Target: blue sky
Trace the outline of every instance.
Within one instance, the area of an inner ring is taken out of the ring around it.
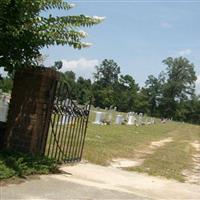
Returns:
[[[115,60],[120,65],[122,73],[131,74],[140,85],[143,85],[149,74],[156,75],[165,68],[161,61],[169,56],[177,57],[178,56],[185,56],[196,65],[195,69],[199,78],[199,86],[200,84],[200,1],[125,1],[92,1],[71,1],[77,5],[76,7],[67,12],[63,12],[59,14],[83,14],[93,16],[105,16],[106,20],[101,24],[89,29],[82,29],[89,33],[86,41],[93,43],[92,47],[81,50],[77,50],[67,47],[52,47],[48,49],[44,49],[43,53],[49,55],[46,62],[47,64],[51,64],[56,60],[63,60],[64,64],[64,70],[73,70],[79,75],[86,77],[91,77],[94,70],[94,66],[106,58]],[[53,14],[58,15],[57,11]]]

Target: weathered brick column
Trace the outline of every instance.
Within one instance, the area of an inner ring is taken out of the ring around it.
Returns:
[[[36,68],[34,69],[27,69],[23,71],[18,71],[15,76],[8,116],[7,126],[6,131],[6,141],[5,146],[12,149],[27,153],[36,154],[42,155],[44,152],[50,120],[54,97],[55,92],[55,88],[60,75],[59,73],[51,69],[45,68]]]

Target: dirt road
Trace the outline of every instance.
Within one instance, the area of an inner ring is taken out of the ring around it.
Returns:
[[[0,187],[0,200],[6,200],[23,199],[32,200],[61,199],[59,200],[68,199],[85,199],[89,200],[94,199],[131,199],[135,200],[154,199],[191,199],[195,200],[200,199],[200,187],[197,185],[186,183],[180,183],[176,181],[144,175],[133,172],[129,172],[119,169],[111,167],[104,167],[87,163],[84,163],[73,166],[62,166],[63,174],[41,176],[38,179],[26,181],[20,184],[14,184],[2,187]]]

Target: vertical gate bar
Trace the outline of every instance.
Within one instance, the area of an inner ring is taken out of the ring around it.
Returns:
[[[73,127],[73,131],[70,139],[71,139],[69,147],[69,160],[71,161],[73,159],[71,155],[72,151],[72,148],[74,140],[74,137],[75,133],[74,135],[75,132],[77,120],[77,118],[75,115],[74,119],[75,117],[74,125],[75,123],[75,127]]]
[[[80,151],[82,147],[82,143],[84,132],[85,120],[85,116],[82,116],[82,122],[81,131],[79,145],[77,148],[77,153],[79,161],[81,159],[80,156],[81,155]]]
[[[47,134],[50,134],[50,141],[47,142],[49,142],[48,146],[49,144],[48,153],[47,151],[47,156],[50,157],[52,156],[50,151],[52,150],[53,135],[53,133],[52,133],[54,130],[56,118],[56,112],[53,112],[54,116],[53,114],[53,120],[51,116],[51,129],[49,129],[49,133]],[[58,94],[56,94],[60,86],[60,82],[58,82],[56,86],[55,93],[56,96]],[[58,98],[55,96],[54,103],[54,105],[55,107],[55,103],[57,105]],[[52,108],[54,109],[56,108]]]
[[[60,91],[62,87],[62,83],[60,83],[60,86],[58,90],[56,105],[58,106],[58,114],[56,120],[55,118],[55,123],[53,124],[55,128],[55,132],[54,133],[56,134],[53,134],[54,138],[52,149],[51,155],[54,159],[55,158],[54,155],[55,150],[56,146],[57,134],[59,128],[58,127],[59,123],[58,125],[60,118],[60,111],[59,102],[60,98],[59,100],[60,95]]]
[[[81,116],[81,122],[79,132],[78,144],[76,150],[75,154],[78,159],[80,159],[79,156],[79,152],[81,148],[81,144],[83,132],[84,122],[85,124],[84,117],[85,116]]]
[[[57,161],[59,161],[58,158],[59,151],[60,153],[62,150],[60,144],[61,135],[62,131],[62,124],[64,115],[63,112],[62,107],[63,109],[63,103],[66,103],[62,101],[62,100],[61,98],[60,105],[61,113],[59,114],[61,117],[60,121],[58,121],[58,126],[59,126],[58,130],[57,139],[57,147],[54,153],[54,156]],[[65,86],[63,83],[62,91],[64,90],[64,86]],[[62,94],[63,93],[59,94],[62,95]]]
[[[57,114],[55,112],[53,118],[54,116],[54,120],[51,121],[51,127],[50,134],[49,132],[50,138],[49,147],[48,154],[47,154],[49,158],[52,158],[52,148],[54,147],[52,147],[54,139],[54,126],[55,128],[54,124],[56,124],[54,122],[56,119]]]
[[[57,125],[58,127],[55,139],[56,139],[56,147],[57,147],[55,151],[54,152],[54,158],[58,161],[59,161],[58,156],[59,153],[62,152],[61,141],[60,141],[62,129],[62,124],[64,115],[63,112],[63,92],[65,88],[65,86],[63,82],[60,84],[62,84],[61,89],[59,92],[59,97],[60,97],[58,102],[59,106],[59,120],[57,121]]]
[[[68,137],[70,132],[70,128],[69,124],[72,119],[72,116],[70,115],[68,115],[68,122],[66,128],[63,130],[65,131],[64,144],[63,150],[65,154],[63,154],[62,159],[62,160],[66,159],[63,157],[67,157],[67,146],[69,139]],[[71,102],[71,99],[68,104],[69,104],[69,107],[72,103]]]
[[[69,156],[70,151],[69,153],[70,148],[69,144],[70,146],[70,140],[73,133],[71,125],[69,123],[68,129],[69,127],[68,141],[67,140],[66,151],[66,156],[69,157]],[[72,118],[72,123],[74,121],[74,117],[72,114],[71,118],[72,116],[71,120]],[[66,161],[69,162],[69,161],[68,157]]]
[[[74,150],[76,147],[76,141],[77,137],[75,136],[77,136],[77,132],[79,127],[80,116],[77,116],[76,118],[77,120],[74,128],[75,132],[74,133],[73,144],[71,146],[71,155],[70,160],[73,160],[71,159],[75,160],[74,154]]]
[[[81,151],[80,160],[82,158],[83,150],[85,142],[86,132],[88,124],[90,112],[91,104],[91,99],[90,102],[89,106],[86,107],[88,107],[87,112],[88,110],[87,118],[85,123],[84,132],[82,143],[82,147]]]
[[[60,152],[60,147],[59,149],[60,143],[59,144],[60,139],[60,136],[62,127],[63,126],[59,123],[62,122],[63,118],[63,115],[61,114],[59,114],[60,118],[61,119],[57,121],[57,124],[58,128],[56,134],[55,140],[56,144],[57,147],[53,153],[53,157],[58,161],[57,157],[58,155],[57,154],[59,150]]]
[[[80,132],[82,121],[82,112],[81,112],[78,117],[77,128],[75,138],[74,146],[72,152],[72,157],[76,160],[77,159],[76,152],[79,142],[79,138]]]
[[[62,160],[61,159],[61,155],[64,155],[62,157],[65,156],[64,146],[65,142],[65,136],[66,134],[65,129],[67,125],[66,126],[66,121],[67,123],[68,119],[67,115],[65,115],[64,122],[64,126],[62,130],[62,134],[61,143],[62,153],[60,150],[58,156],[58,160]]]
[[[64,141],[65,130],[64,132],[65,128],[67,119],[66,110],[62,112],[64,112],[64,127],[62,124],[62,129],[60,141],[61,141],[60,144],[61,150],[59,152],[58,156],[58,160],[60,160],[60,155],[63,154],[64,154],[64,145],[61,145],[64,143],[63,139]],[[67,105],[69,104],[68,98],[65,97],[64,106],[63,107],[65,110],[66,106]],[[62,149],[62,153],[61,151]]]

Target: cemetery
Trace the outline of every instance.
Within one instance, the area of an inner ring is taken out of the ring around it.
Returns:
[[[118,114],[120,113],[115,112],[115,110],[107,110],[106,108],[106,110],[99,112],[101,111],[91,111],[94,112],[96,116],[94,121],[93,124],[100,125],[110,125],[113,123],[119,125],[133,125],[137,126],[144,125],[148,125],[155,124],[155,120],[156,119],[145,116],[143,116],[143,113],[139,113],[139,114],[132,112],[124,113]]]
[[[86,10],[86,14],[77,14],[76,10],[66,15],[67,10],[74,8],[75,4],[60,0],[19,1],[13,0],[0,1],[0,199],[80,199],[76,194],[77,190],[81,198],[90,191],[86,199],[111,199],[115,198],[129,199],[163,199],[168,198],[168,192],[175,199],[192,195],[192,199],[199,199],[200,173],[200,80],[198,60],[193,49],[178,49],[192,43],[184,37],[180,42],[182,32],[188,32],[184,29],[176,29],[175,22],[182,19],[186,24],[193,25],[190,13],[186,15],[188,21],[176,16],[184,13],[181,9],[174,12],[174,21],[163,18],[163,9],[167,14],[167,8],[162,6],[162,2],[149,2],[152,6],[139,7],[140,2],[130,1],[122,10],[120,2],[102,2],[109,5],[105,10],[101,1],[85,6],[87,2],[79,2],[81,6],[78,12]],[[82,30],[103,23],[107,16],[87,16],[95,10],[109,16],[108,22],[101,30],[88,39],[94,40],[97,46],[80,52],[74,51],[89,47],[93,44],[86,41],[87,33]],[[172,31],[177,31],[178,38]],[[114,6],[114,11],[108,10]],[[192,33],[188,39],[193,39]],[[161,194],[164,189],[165,195]]]

